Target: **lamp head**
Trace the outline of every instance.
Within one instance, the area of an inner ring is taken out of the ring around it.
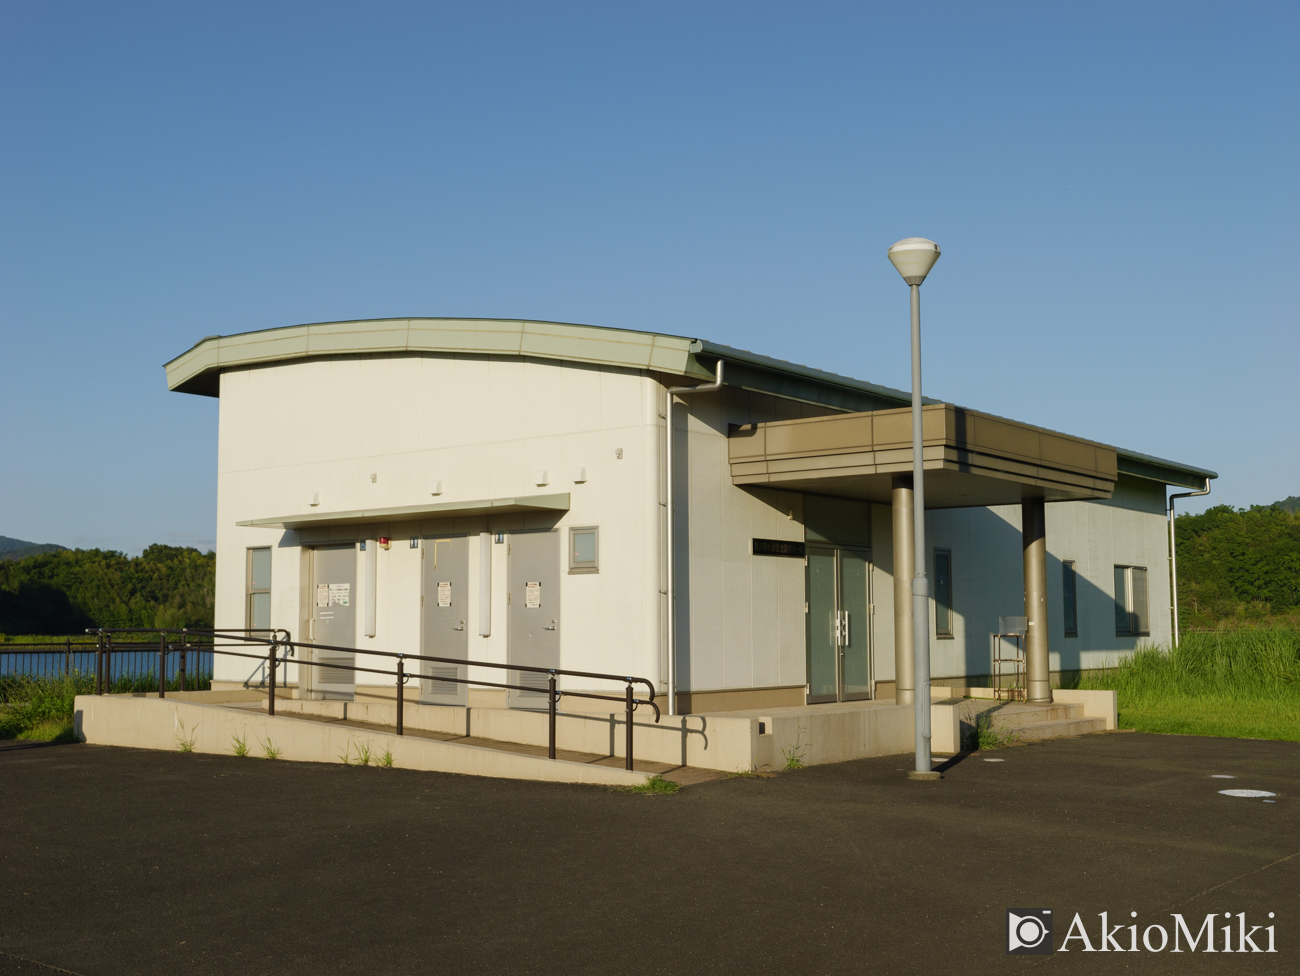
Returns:
[[[940,247],[933,241],[923,238],[914,237],[901,240],[892,245],[888,251],[888,258],[909,285],[919,285],[923,282],[940,255]]]

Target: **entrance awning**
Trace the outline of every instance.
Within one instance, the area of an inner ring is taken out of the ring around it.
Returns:
[[[1117,478],[1117,453],[1113,447],[946,404],[935,404],[922,407],[926,508],[953,508],[1017,503],[1029,496],[1054,501],[1110,498]],[[889,503],[893,476],[912,473],[911,411],[905,408],[745,425],[729,430],[731,480],[738,486],[760,486]]]
[[[410,521],[451,516],[503,515],[516,513],[569,511],[570,506],[570,494],[566,492],[553,494],[369,509],[340,512],[315,512],[241,521],[235,524],[242,526],[269,528],[297,529],[383,522]]]

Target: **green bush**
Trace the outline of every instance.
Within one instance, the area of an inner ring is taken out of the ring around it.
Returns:
[[[93,677],[75,672],[70,675],[39,679],[22,676],[11,676],[0,679],[0,738],[29,738],[28,733],[41,729],[71,727],[75,695],[93,693]]]

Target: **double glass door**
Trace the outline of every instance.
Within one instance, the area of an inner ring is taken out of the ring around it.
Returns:
[[[865,549],[815,545],[807,545],[806,591],[808,598],[806,618],[807,636],[808,703],[814,703],[866,699],[871,697],[871,636],[870,551]]]

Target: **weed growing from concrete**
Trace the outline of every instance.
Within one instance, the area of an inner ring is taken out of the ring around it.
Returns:
[[[803,760],[803,750],[797,747],[790,749],[786,749],[782,751],[784,762],[783,768],[786,770],[794,770],[804,768],[805,764]]]
[[[975,750],[979,751],[1000,748],[1018,741],[1020,735],[1018,731],[1008,728],[999,728],[994,726],[992,716],[986,714],[982,714],[977,717],[973,738]]]
[[[265,743],[262,743],[264,758],[272,760],[279,759],[282,755],[282,750],[275,746],[269,737]]]
[[[197,723],[194,729],[187,734],[185,723],[177,715],[176,722],[178,733],[176,737],[179,751],[183,753],[193,753],[197,736]]]
[[[394,768],[394,761],[392,753],[390,749],[385,749],[385,750],[380,758],[379,763],[383,768]]]
[[[357,758],[355,761],[355,765],[368,766],[371,764],[373,758],[371,744],[368,742],[356,744]]]
[[[246,738],[242,738],[236,735],[232,735],[232,754],[237,757],[244,757],[248,756],[249,752],[248,746]]]
[[[649,795],[674,794],[680,790],[680,784],[672,781],[665,780],[656,775],[647,780],[643,783],[632,786],[621,787],[615,788],[620,792]]]

